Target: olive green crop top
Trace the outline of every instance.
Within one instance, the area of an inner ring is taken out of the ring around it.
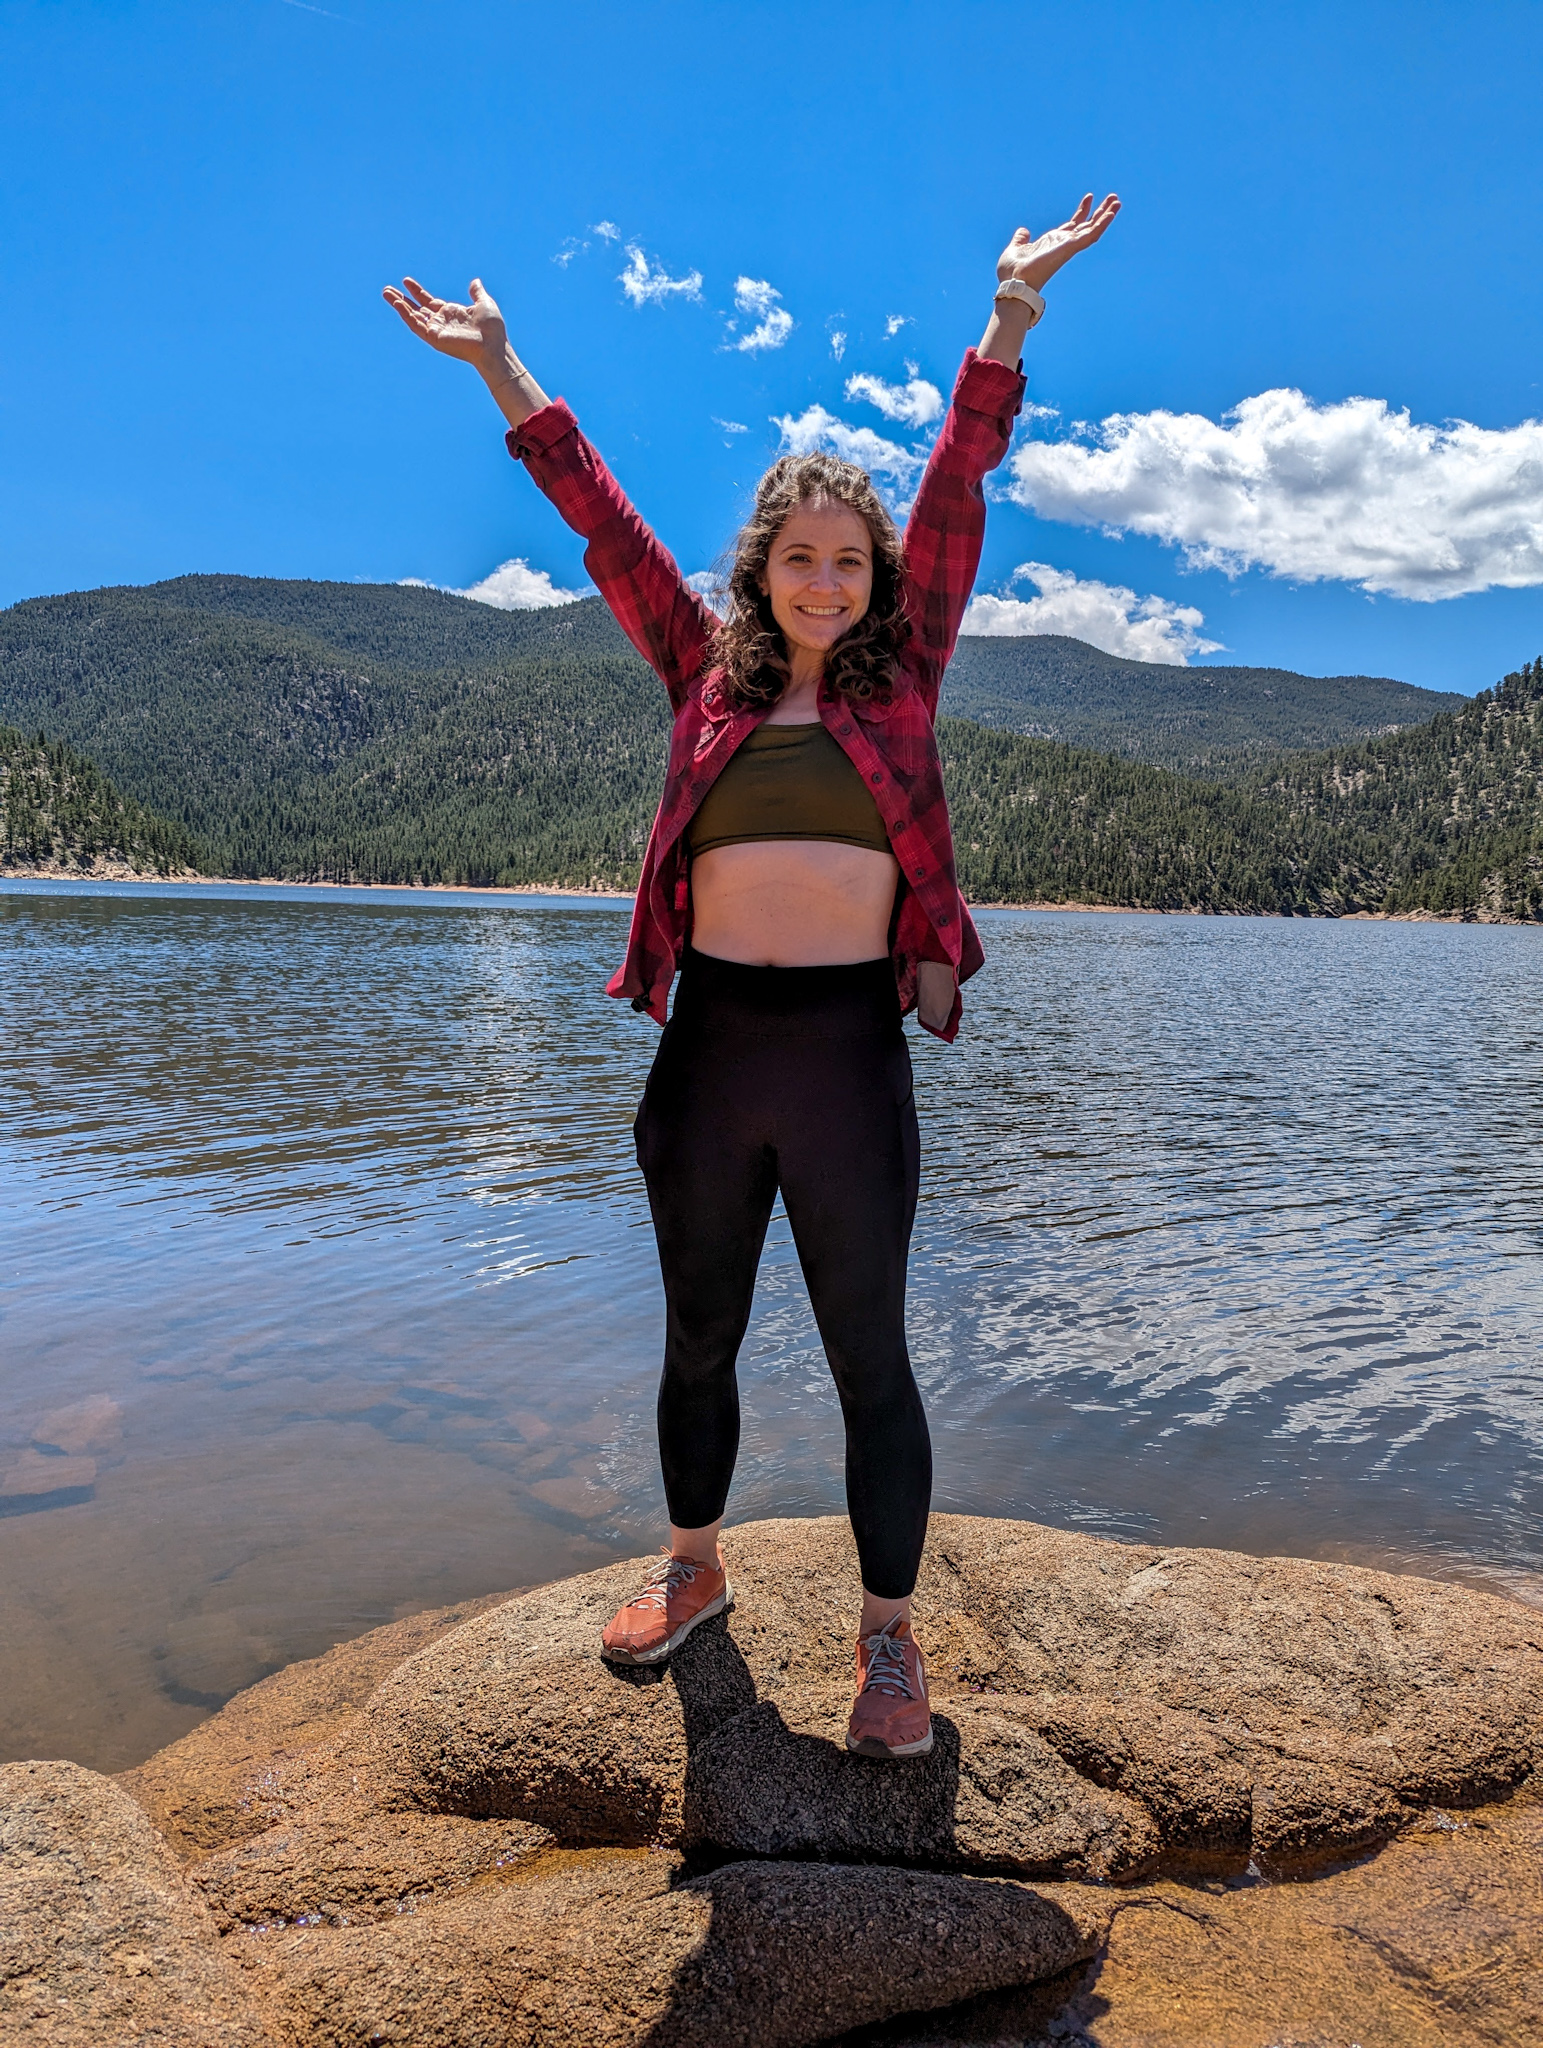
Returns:
[[[773,725],[764,722],[749,734],[712,786],[691,820],[685,839],[692,857],[724,845],[770,840],[816,840],[841,842],[886,853],[891,850],[885,826],[860,772],[823,724]]]

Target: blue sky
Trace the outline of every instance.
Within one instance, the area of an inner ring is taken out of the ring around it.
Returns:
[[[996,254],[1014,225],[1046,226],[1088,189],[1119,189],[1126,209],[1105,243],[1056,279],[1026,359],[1034,405],[991,515],[980,590],[1039,610],[997,617],[1050,625],[1077,616],[1238,660],[1476,689],[1543,649],[1543,439],[1525,423],[1543,416],[1543,9],[1535,5],[968,5],[464,5],[461,0],[220,0],[91,6],[0,4],[0,247],[9,317],[0,326],[0,599],[203,570],[474,585],[511,559],[574,589],[582,550],[503,453],[497,418],[472,374],[421,349],[378,298],[406,270],[448,295],[482,274],[535,374],[566,397],[688,571],[716,558],[783,435],[868,431],[913,454],[931,431],[900,387],[947,384],[987,313]],[[794,323],[776,347],[738,348],[770,309]],[[625,274],[701,287],[628,296]],[[1263,393],[1305,393],[1295,414]]]

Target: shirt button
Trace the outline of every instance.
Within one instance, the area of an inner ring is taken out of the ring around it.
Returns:
[[[873,772],[870,778],[871,782],[876,785],[880,784],[883,778],[881,772]]]
[[[951,913],[947,912],[943,912],[938,917],[937,922],[940,926],[947,925],[951,920]]]
[[[841,736],[849,736],[852,731],[851,723],[843,723],[838,729]]]
[[[924,866],[917,866],[914,871],[915,878],[920,879],[924,878],[926,872]]]

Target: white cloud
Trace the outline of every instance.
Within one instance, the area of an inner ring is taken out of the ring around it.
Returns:
[[[1441,428],[1416,423],[1381,400],[1356,398],[1321,406],[1294,389],[1274,389],[1247,399],[1218,423],[1197,414],[1115,414],[1091,431],[1088,442],[1024,440],[1012,454],[1010,496],[1042,517],[1152,535],[1181,547],[1192,565],[1235,573],[1254,566],[1298,581],[1343,580],[1369,591],[1431,601],[1494,587],[1526,588],[1543,583],[1543,421],[1494,431],[1458,421]]]
[[[892,314],[886,318],[885,329],[885,339],[893,338],[906,324],[912,324],[912,316]]]
[[[589,246],[569,237],[551,259],[555,264],[566,268],[580,251]]]
[[[726,616],[729,600],[725,577],[717,570],[710,569],[694,572],[685,578],[688,587],[702,596],[709,608],[720,618]]]
[[[745,424],[715,416],[710,416],[715,424],[728,433],[737,435],[745,433],[749,430]]]
[[[914,366],[908,365],[912,373],[910,382],[904,385],[887,383],[875,375],[860,372],[848,378],[844,391],[848,399],[865,400],[877,408],[887,419],[914,427],[922,427],[940,418],[944,409],[942,395],[936,386],[915,374]]]
[[[887,440],[868,427],[854,427],[814,403],[798,416],[772,416],[782,435],[782,452],[800,454],[823,448],[866,469],[875,479],[887,479],[894,494],[909,495],[925,463],[926,456]]]
[[[847,339],[846,331],[839,329],[831,329],[829,337],[832,354],[835,360],[839,363],[844,355]]]
[[[1179,606],[1157,596],[1138,597],[1134,591],[1036,563],[1025,563],[1015,570],[1011,580],[1032,582],[1039,594],[1031,599],[986,594],[976,595],[967,609],[961,630],[968,634],[992,636],[1059,634],[1079,638],[1112,654],[1143,661],[1184,665],[1192,654],[1219,651],[1221,643],[1199,637],[1204,615],[1195,607]]]
[[[413,587],[438,589],[502,609],[516,610],[548,608],[576,602],[594,593],[587,590],[568,590],[555,586],[548,572],[531,568],[522,557],[504,562],[487,577],[466,589],[435,585],[418,578],[399,579],[403,584]]]
[[[734,304],[741,315],[756,319],[758,323],[750,332],[738,338],[731,346],[740,351],[755,352],[779,348],[785,344],[795,325],[792,317],[778,302],[782,295],[767,282],[742,275],[734,283]]]
[[[603,220],[593,224],[590,231],[608,241],[615,241],[620,239],[620,232],[615,224],[607,220]]]
[[[679,295],[695,301],[701,298],[702,273],[694,270],[682,278],[670,278],[661,265],[651,265],[640,245],[627,244],[627,266],[618,279],[627,297],[638,307]],[[602,228],[611,224],[601,223]]]

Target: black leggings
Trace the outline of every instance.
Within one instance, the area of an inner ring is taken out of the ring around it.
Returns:
[[[911,1072],[890,961],[791,969],[752,967],[689,952],[635,1126],[639,1162],[646,1178],[667,1300],[667,1334],[658,1423],[666,1498],[676,1527],[701,1528],[723,1515],[737,1452],[740,1414],[734,1364],[749,1318],[757,1266],[775,1194],[781,1192],[845,1421],[847,1498],[866,1589],[881,1597],[901,1599],[913,1590],[925,1534],[931,1487],[931,1453],[925,1415],[908,1357],[903,1320],[907,1254],[918,1191],[919,1151]]]

